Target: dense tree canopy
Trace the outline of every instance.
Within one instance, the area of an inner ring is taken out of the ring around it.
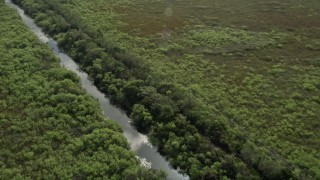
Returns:
[[[80,87],[78,77],[73,73],[60,67],[58,61],[49,48],[39,42],[23,23],[15,11],[5,5],[1,0],[0,5],[0,134],[0,179],[94,179],[98,178],[117,179],[162,179],[165,175],[154,170],[146,169],[129,149],[129,145],[123,135],[119,126],[109,119],[105,119],[101,112],[98,102],[84,92]]]
[[[18,4],[48,33],[56,38],[62,48],[79,63],[82,68],[91,76],[97,86],[110,97],[111,101],[120,106],[130,114],[137,129],[149,134],[154,144],[158,146],[160,152],[166,154],[172,165],[179,168],[193,179],[310,179],[319,178],[319,108],[319,54],[318,50],[319,34],[313,36],[314,29],[292,31],[292,27],[252,27],[224,24],[220,27],[216,27],[215,18],[209,19],[210,23],[184,27],[174,32],[162,33],[143,37],[142,29],[136,28],[137,36],[127,33],[125,21],[132,26],[137,26],[125,20],[138,16],[127,17],[132,13],[147,11],[154,6],[147,3],[155,3],[161,6],[164,1],[155,1],[121,0],[117,1],[107,0],[75,0],[71,1],[49,0],[13,0]],[[253,6],[263,12],[278,10],[286,10],[287,5],[280,3],[263,3],[255,0],[250,3],[236,4],[244,9]],[[306,5],[320,10],[319,4],[316,0],[310,0]],[[290,12],[302,8],[298,1],[293,0]],[[206,6],[194,6],[199,14],[205,12]],[[300,17],[310,13],[310,18],[319,16],[310,10]],[[221,6],[226,4],[235,7],[234,2],[225,0]],[[208,2],[189,0],[187,2],[202,3]],[[233,23],[236,20],[223,17]],[[295,51],[304,51],[300,55]],[[181,3],[188,8],[188,3]],[[241,13],[238,17],[245,19]],[[129,9],[133,7],[140,11]]]

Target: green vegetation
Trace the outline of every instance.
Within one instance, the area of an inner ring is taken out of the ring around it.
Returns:
[[[54,56],[49,48],[39,42],[23,23],[15,12],[0,1],[0,121],[0,179],[94,179],[98,178],[119,179],[161,179],[165,176],[159,172],[142,167],[134,153],[129,150],[129,146],[121,131],[120,127],[109,119],[105,119],[101,112],[98,102],[84,92],[79,85],[79,79],[75,74],[60,67],[58,59]]]
[[[85,71],[89,73],[97,86],[104,92],[109,95],[111,100],[126,110],[139,130],[149,134],[153,143],[159,147],[159,151],[166,155],[173,166],[178,167],[193,179],[262,179],[320,179],[319,152],[320,140],[320,68],[319,63],[320,21],[320,3],[316,0],[311,0],[301,5],[299,0],[286,0],[279,2],[261,2],[257,0],[250,0],[246,3],[235,3],[231,0],[217,1],[208,0],[198,1],[192,0],[178,1],[174,4],[161,1],[119,0],[94,0],[90,1],[80,0],[67,1],[55,0],[14,0],[48,33],[56,38],[63,49],[78,62]]]

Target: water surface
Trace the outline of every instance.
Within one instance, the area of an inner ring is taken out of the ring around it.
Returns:
[[[166,159],[157,152],[157,149],[152,146],[149,142],[147,136],[143,135],[135,130],[130,123],[131,120],[127,116],[122,110],[116,107],[111,104],[108,98],[97,89],[89,79],[87,73],[80,71],[78,66],[69,56],[62,52],[60,50],[57,45],[57,42],[43,33],[41,29],[34,23],[34,20],[27,16],[22,9],[12,3],[11,0],[5,0],[6,4],[13,8],[17,10],[23,21],[42,42],[48,44],[56,56],[57,55],[60,59],[60,65],[76,73],[80,77],[82,86],[88,93],[98,100],[105,116],[112,119],[120,125],[123,131],[124,136],[126,137],[132,149],[136,154],[142,162],[143,166],[148,166],[154,169],[160,169],[164,170],[167,174],[167,179],[177,180],[182,179],[189,179],[188,177],[178,173],[178,171],[172,169]]]

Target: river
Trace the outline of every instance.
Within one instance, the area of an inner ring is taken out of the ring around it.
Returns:
[[[136,131],[130,123],[130,118],[120,109],[112,105],[109,100],[105,95],[98,90],[89,79],[87,73],[80,71],[78,65],[66,54],[61,51],[60,50],[57,45],[57,42],[43,33],[41,29],[34,23],[34,20],[27,16],[22,9],[12,3],[11,0],[5,0],[6,4],[11,7],[17,10],[23,21],[38,38],[42,42],[48,44],[54,53],[55,55],[59,57],[61,66],[62,66],[74,72],[80,77],[82,86],[86,91],[88,93],[98,100],[105,116],[115,121],[122,127],[123,133],[130,145],[132,150],[134,151],[144,165],[144,166],[148,166],[154,169],[161,169],[167,173],[167,179],[177,180],[184,179],[189,179],[189,177],[181,174],[175,169],[171,168],[169,164],[164,157],[160,155],[156,148],[151,145],[148,140],[148,137]]]

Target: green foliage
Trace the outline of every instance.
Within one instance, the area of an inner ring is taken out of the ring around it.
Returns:
[[[162,179],[166,176],[161,172],[147,169],[141,166],[134,153],[129,150],[129,146],[118,125],[102,115],[98,102],[84,92],[79,85],[79,78],[73,73],[59,66],[58,60],[45,45],[41,44],[22,22],[15,12],[0,1],[0,91],[0,179],[100,179],[104,178],[111,179]],[[25,5],[41,7],[36,4],[26,2]],[[99,66],[95,65],[95,71],[99,71]],[[39,20],[46,15],[42,14]],[[29,13],[37,11],[30,10]]]
[[[140,104],[135,104],[133,107],[133,108],[132,112],[130,116],[133,121],[134,125],[139,128],[141,128],[140,131],[143,131],[143,129],[149,129],[150,127],[153,123],[153,118],[149,111],[142,105]]]
[[[191,6],[186,3],[177,3],[177,6],[182,6],[203,21],[210,20],[210,24],[202,25],[192,17],[187,22],[188,26],[170,31],[161,27],[161,34],[149,35],[135,29],[140,36],[131,32],[132,23],[126,20],[132,18],[130,13],[149,12],[158,14],[158,6],[147,4],[152,3],[163,5],[163,1],[149,1],[125,0],[121,1],[101,0],[90,1],[78,0],[69,1],[45,0],[15,0],[33,17],[38,18],[37,23],[59,41],[59,45],[87,71],[98,87],[110,96],[111,101],[124,108],[133,118],[134,122],[141,131],[148,132],[152,140],[168,158],[172,165],[179,168],[193,179],[257,179],[261,178],[306,179],[318,178],[319,166],[318,150],[319,144],[319,76],[317,32],[307,27],[300,28],[288,18],[282,18],[276,10],[288,11],[288,14],[296,15],[299,1],[292,1],[291,8],[285,8],[283,3],[265,3],[257,2],[237,4],[226,1],[219,3],[204,1],[187,0],[193,3],[205,3],[213,9],[217,6],[219,10],[206,11],[204,6]],[[199,17],[205,13],[225,14],[222,18]],[[274,16],[278,16],[282,24],[264,23]],[[307,7],[319,8],[319,3],[314,0],[305,2]],[[221,26],[212,27],[212,19],[215,25],[223,19]],[[240,6],[244,13],[251,12],[246,16],[238,12]],[[312,21],[306,17],[302,22]],[[195,13],[193,8],[202,10]],[[267,17],[258,16],[260,12]],[[144,21],[147,16],[138,19]],[[148,25],[148,29],[153,29],[152,25]],[[148,24],[150,20],[140,24]],[[287,31],[294,28],[294,32]],[[69,28],[66,32],[64,26]]]
[[[268,46],[276,46],[279,42],[283,42],[287,35],[284,33],[275,33],[277,32],[265,33],[262,32],[258,33],[254,32],[250,32],[243,30],[228,28],[215,28],[203,26],[195,26],[193,29],[184,34],[186,38],[182,38],[178,44],[185,44],[185,48],[197,48],[201,47],[203,53],[219,54],[223,53],[227,53],[259,49],[264,48]]]

